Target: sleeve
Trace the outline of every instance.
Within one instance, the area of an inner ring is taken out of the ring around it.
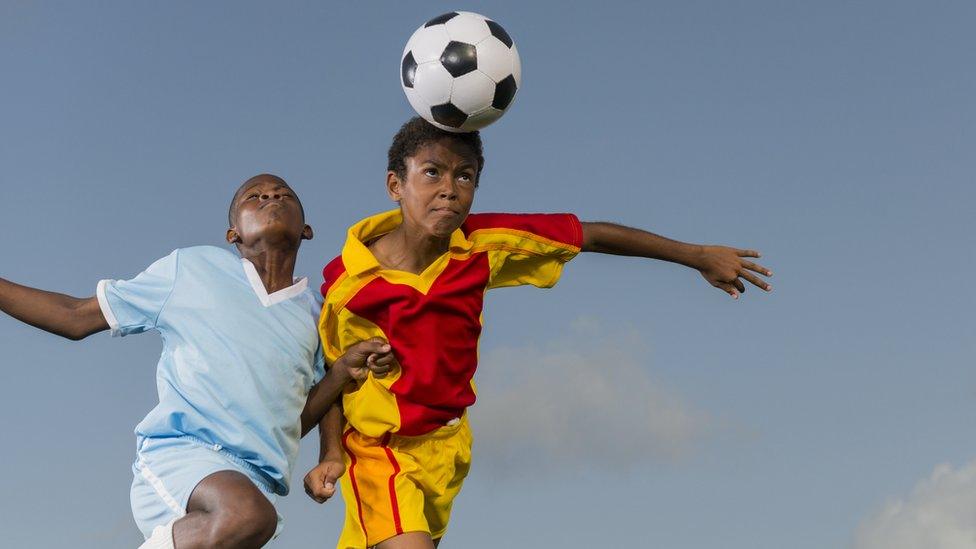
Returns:
[[[169,255],[156,261],[144,271],[131,280],[103,280],[98,283],[96,294],[100,308],[111,330],[112,336],[123,336],[140,333],[157,327],[158,318],[175,285],[179,260],[179,249]]]
[[[464,229],[476,248],[487,250],[491,271],[488,288],[528,285],[544,288],[553,287],[560,278],[563,265],[579,253],[582,245],[582,226],[574,214],[471,214],[466,221]]]
[[[326,368],[321,340],[320,341],[317,348],[315,354],[313,372],[313,385],[321,381],[326,372]]]

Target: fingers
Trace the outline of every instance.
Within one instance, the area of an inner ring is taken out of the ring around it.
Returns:
[[[324,474],[318,466],[305,476],[304,481],[304,486],[306,494],[312,499],[318,503],[324,503],[331,495],[325,489]]]
[[[752,250],[747,250],[737,249],[736,252],[738,256],[743,257],[751,257],[758,258],[762,256],[758,251]]]
[[[335,487],[338,480],[344,471],[340,470],[339,467],[329,467],[326,472],[325,477],[324,488],[328,493],[328,498],[335,494]]]
[[[731,283],[740,293],[744,293],[745,291],[745,286],[743,282],[738,278],[735,278]]]
[[[396,365],[396,359],[392,352],[389,352],[381,354],[372,354],[367,358],[366,365],[375,377],[381,378],[386,376]]]
[[[742,271],[740,274],[741,278],[745,279],[752,284],[768,292],[772,290],[771,286],[757,276],[747,271]],[[737,280],[740,284],[742,282]]]
[[[723,282],[717,282],[713,284],[713,285],[729,294],[733,299],[738,299],[739,295],[739,291],[732,284]]]
[[[371,338],[373,339],[363,341],[357,344],[356,345],[357,351],[364,355],[371,354],[388,353],[391,349],[390,345],[382,339],[378,338]]]
[[[757,264],[752,262],[747,261],[743,261],[742,264],[743,267],[750,270],[766,276],[772,276],[772,272],[768,269],[763,266]]]
[[[305,490],[309,497],[319,503],[323,503],[333,496],[336,491],[336,482],[343,472],[344,468],[341,464],[335,463],[329,463],[320,465],[308,473],[304,480]]]

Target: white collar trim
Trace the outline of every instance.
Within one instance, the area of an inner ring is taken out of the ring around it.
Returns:
[[[308,282],[306,278],[294,279],[294,284],[290,286],[277,291],[269,295],[262,281],[253,264],[245,258],[241,258],[245,274],[255,294],[256,294],[263,306],[267,307],[295,297],[301,294],[306,290]]]

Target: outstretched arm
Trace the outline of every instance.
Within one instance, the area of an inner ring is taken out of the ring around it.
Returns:
[[[722,246],[698,245],[676,241],[639,229],[603,222],[582,222],[583,242],[582,251],[651,258],[677,263],[696,269],[709,283],[736,298],[746,289],[742,279],[764,290],[771,291],[772,287],[756,274],[771,276],[770,270],[747,259],[760,257],[759,252]]]
[[[108,329],[109,326],[100,309],[96,297],[77,298],[57,293],[40,290],[20,285],[0,278],[0,310],[21,321],[41,329],[72,340],[80,340],[92,334]]]

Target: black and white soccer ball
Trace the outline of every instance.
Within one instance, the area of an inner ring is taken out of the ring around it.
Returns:
[[[518,52],[510,36],[498,23],[478,14],[469,12],[450,12],[431,19],[415,31],[408,41],[401,57],[401,84],[409,102],[419,115],[436,126],[452,132],[469,132],[485,127],[500,118],[511,105],[521,84],[521,66]]]

